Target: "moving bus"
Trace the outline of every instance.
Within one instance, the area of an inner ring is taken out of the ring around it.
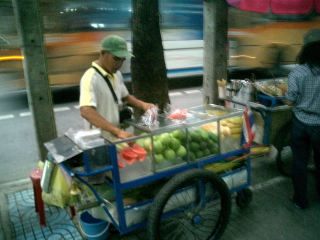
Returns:
[[[320,28],[320,19],[318,15],[312,12],[306,15],[275,15],[271,13],[265,14],[250,12],[246,12],[230,7],[229,10],[229,29],[228,33],[229,41],[229,70],[233,72],[229,77],[237,78],[250,77],[249,73],[255,73],[262,78],[267,77],[286,76],[296,63],[296,57],[300,50],[303,40],[303,36],[309,29]]]
[[[101,0],[83,1],[61,0],[40,2],[44,25],[44,35],[50,84],[53,87],[61,87],[78,85],[82,75],[92,62],[98,58],[100,41],[109,34],[118,34],[127,40],[130,48],[131,34],[130,30],[131,6],[131,0]],[[311,28],[320,28],[320,19],[312,13],[305,16],[279,16],[246,12],[230,7],[229,12],[229,78],[248,78],[253,71],[257,77],[263,78],[287,74],[295,62],[295,58],[302,44],[302,35]],[[197,0],[159,0],[161,28],[168,78],[191,76],[201,76],[203,72],[203,1]],[[25,89],[20,41],[17,35],[16,24],[11,1],[1,1],[0,6],[0,18],[2,23],[0,27],[0,91]],[[126,81],[130,81],[130,59],[127,59],[121,70]]]

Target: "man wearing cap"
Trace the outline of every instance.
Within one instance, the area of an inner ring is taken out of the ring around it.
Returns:
[[[292,199],[296,207],[303,209],[308,207],[307,188],[307,167],[310,156],[310,146],[313,151],[313,157],[316,169],[316,187],[320,198],[320,29],[312,29],[304,37],[304,43],[297,58],[299,65],[291,71],[288,77],[288,89],[286,94],[287,104],[293,106],[294,115],[293,120],[293,124],[291,132],[291,146],[293,158],[293,163],[292,178],[294,193]]]
[[[107,83],[106,76],[110,82],[116,96],[119,99],[133,107],[141,109],[145,111],[151,107],[155,107],[153,104],[144,102],[139,100],[129,93],[124,83],[122,75],[119,70],[127,57],[134,57],[127,49],[127,45],[124,39],[118,36],[110,35],[102,40],[99,59],[92,63],[92,67],[87,70],[82,77],[80,83],[80,109],[81,115],[85,120],[85,125],[88,130],[93,126],[102,130],[102,137],[109,138],[115,136],[121,139],[132,137],[132,133],[122,130],[119,124],[119,107],[115,100],[111,90]]]

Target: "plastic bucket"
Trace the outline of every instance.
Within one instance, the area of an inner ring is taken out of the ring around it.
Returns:
[[[106,221],[92,217],[87,211],[84,211],[80,216],[80,222],[84,229],[80,228],[88,240],[106,240],[109,236],[109,225],[110,223]]]

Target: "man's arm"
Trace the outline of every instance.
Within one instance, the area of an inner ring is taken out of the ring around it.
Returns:
[[[133,137],[133,134],[122,130],[112,124],[106,120],[98,113],[94,107],[88,106],[82,106],[80,109],[81,116],[87,120],[89,122],[96,127],[109,132],[121,139],[130,138],[128,137]]]
[[[147,111],[148,109],[152,107],[156,107],[155,105],[151,103],[147,103],[140,100],[133,96],[134,95],[129,94],[128,96],[122,99],[122,101],[128,102],[126,103],[133,107],[143,109],[141,110]]]

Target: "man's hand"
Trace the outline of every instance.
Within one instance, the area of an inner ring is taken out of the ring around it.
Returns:
[[[121,130],[117,133],[117,137],[121,139],[125,139],[130,138],[134,136],[132,133],[124,131],[125,130]]]
[[[142,110],[146,111],[150,108],[152,107],[156,107],[155,105],[151,103],[147,103],[140,100],[134,97],[133,95],[129,94],[129,95],[122,99],[122,101],[127,102],[128,105],[133,107],[142,109]]]
[[[156,108],[156,106],[154,104],[150,103],[144,103],[143,108],[141,108],[145,111],[146,111],[151,108]]]

